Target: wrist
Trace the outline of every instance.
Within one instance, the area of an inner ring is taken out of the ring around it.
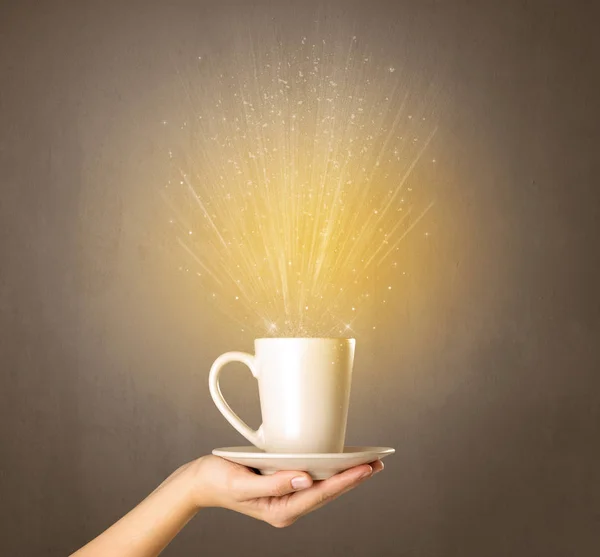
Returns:
[[[195,491],[195,476],[193,468],[194,461],[182,466],[172,473],[158,489],[166,489],[170,491],[172,499],[176,502],[180,510],[191,517],[197,513],[200,508],[196,500]]]
[[[191,502],[196,511],[205,508],[222,506],[222,502],[215,491],[213,483],[218,482],[218,470],[213,470],[210,465],[212,456],[203,456],[185,465],[185,473],[188,492],[190,496]]]
[[[184,465],[173,474],[178,476],[178,485],[185,499],[185,504],[189,506],[190,510],[196,513],[202,508],[208,506],[205,502],[203,495],[205,490],[202,485],[202,474],[201,470],[204,457],[201,457]]]

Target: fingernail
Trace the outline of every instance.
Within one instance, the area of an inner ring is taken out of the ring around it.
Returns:
[[[360,479],[364,479],[372,475],[373,471],[373,469],[369,464],[368,470],[363,473],[359,478]]]
[[[380,472],[384,469],[384,465],[383,462],[380,461],[380,467],[373,473],[376,474]]]
[[[291,484],[294,489],[304,489],[310,487],[311,483],[310,479],[304,476],[298,476],[300,477],[296,477],[291,480]]]

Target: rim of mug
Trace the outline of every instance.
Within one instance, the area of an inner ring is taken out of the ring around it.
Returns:
[[[352,337],[351,338],[345,337],[260,337],[255,339],[255,341],[274,340],[316,340],[339,341],[356,341],[356,339]]]

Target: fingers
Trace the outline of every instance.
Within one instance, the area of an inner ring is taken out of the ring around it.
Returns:
[[[382,461],[381,460],[377,460],[369,464],[372,466],[373,470],[373,475],[383,470],[384,469],[384,465]]]
[[[237,495],[236,499],[242,501],[266,497],[279,497],[302,490],[309,488],[313,485],[313,481],[309,474],[304,472],[288,471],[282,471],[269,476],[257,475],[246,468],[245,473],[239,474],[232,486]]]
[[[290,499],[287,509],[291,515],[298,517],[317,509],[354,488],[362,482],[383,469],[383,463],[378,460],[370,464],[361,465],[350,469],[335,475],[328,479],[316,484],[311,488],[296,494]]]

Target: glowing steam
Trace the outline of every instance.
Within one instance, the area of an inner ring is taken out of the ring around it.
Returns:
[[[357,310],[373,299],[372,280],[378,269],[392,267],[402,241],[433,204],[420,193],[423,185],[414,181],[415,166],[435,162],[425,155],[435,130],[422,104],[421,91],[410,90],[411,81],[402,71],[371,54],[352,35],[343,40],[301,40],[290,46],[276,40],[272,45],[253,43],[252,47],[212,61],[199,57],[197,73],[184,83],[192,106],[188,120],[179,124],[179,140],[170,150],[174,173],[165,188],[179,245],[201,284],[232,318],[258,335],[303,336],[350,335]]]

